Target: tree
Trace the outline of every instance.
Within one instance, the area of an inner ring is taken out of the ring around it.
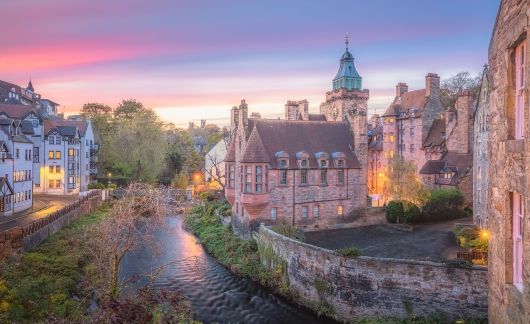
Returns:
[[[125,256],[138,248],[146,247],[155,251],[156,245],[153,234],[158,229],[164,224],[164,217],[169,211],[169,198],[165,190],[147,184],[133,183],[128,186],[123,197],[115,202],[111,213],[88,233],[97,239],[89,240],[93,244],[92,248],[96,259],[95,261],[106,291],[109,297],[114,299],[118,298],[121,289],[126,281],[126,277],[120,281],[120,266]]]
[[[408,208],[413,208],[406,202],[418,203],[421,199],[424,190],[417,176],[417,169],[415,165],[412,161],[407,161],[402,157],[398,156],[391,159],[387,176],[388,180],[385,184],[385,190],[394,200],[403,203],[404,212],[406,212]],[[399,225],[400,221],[398,216],[397,222]]]
[[[130,99],[126,100],[122,100],[122,101],[114,111],[114,117],[117,119],[131,119],[139,113],[146,110],[142,103],[139,102],[134,99]]]
[[[98,103],[88,103],[84,104],[81,110],[81,116],[87,119],[89,119],[94,120],[95,118],[102,117],[110,117],[112,110],[113,109],[109,106],[104,104]]]
[[[444,107],[449,109],[453,109],[456,103],[459,94],[464,90],[468,90],[475,99],[478,98],[478,94],[480,89],[481,81],[481,76],[472,77],[469,72],[461,72],[443,81],[441,85],[441,99]]]

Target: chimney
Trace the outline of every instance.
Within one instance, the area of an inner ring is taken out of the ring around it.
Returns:
[[[453,131],[447,143],[447,150],[463,154],[468,154],[472,146],[472,103],[473,99],[469,91],[465,90],[458,96],[455,106],[457,112],[452,114],[453,120],[447,122],[453,125]]]
[[[230,126],[231,131],[235,131],[239,123],[239,109],[237,106],[233,106],[231,109],[231,113]]]
[[[299,109],[298,103],[299,102],[295,101],[288,100],[285,106],[285,119],[288,120],[296,120],[298,119]]]
[[[405,83],[399,82],[396,87],[396,97],[401,97],[404,93],[408,92],[408,85]]]
[[[305,99],[298,102],[299,110],[300,114],[301,113],[303,121],[304,120],[308,120],[308,110],[309,104],[307,99]]]
[[[239,108],[239,122],[243,125],[241,126],[246,127],[248,124],[248,106],[246,103],[245,99],[242,99]]]
[[[440,88],[440,78],[437,74],[433,73],[428,73],[425,78],[426,80],[426,97],[430,97],[431,95],[435,96],[439,96]]]

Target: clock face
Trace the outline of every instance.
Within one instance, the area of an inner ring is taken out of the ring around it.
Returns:
[[[333,119],[336,120],[338,115],[338,111],[337,107],[333,107],[331,113]]]

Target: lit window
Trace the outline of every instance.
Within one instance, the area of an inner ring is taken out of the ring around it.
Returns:
[[[61,151],[55,151],[55,159],[61,159]]]
[[[276,207],[272,207],[271,210],[271,220],[273,220],[273,221],[277,219],[277,209]]]
[[[524,210],[524,197],[518,193],[514,191],[513,196],[512,204],[513,203],[512,209],[513,213],[512,229],[513,245],[513,284],[521,291],[523,287],[523,277],[522,273],[523,267],[523,232]]]
[[[342,216],[343,214],[343,207],[342,205],[338,205],[337,208],[337,214],[338,216]]]
[[[75,154],[75,150],[72,148],[70,148],[68,152],[69,157],[73,157]]]
[[[52,165],[50,166],[49,167],[49,173],[54,173],[54,166]]]
[[[394,141],[394,135],[390,135],[389,138],[389,140],[392,144]]]
[[[55,180],[55,187],[57,188],[61,188],[61,181],[59,180]]]
[[[61,171],[61,166],[57,165],[55,169],[56,174],[57,173],[60,173]]]

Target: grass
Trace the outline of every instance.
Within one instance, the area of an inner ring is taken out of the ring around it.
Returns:
[[[353,246],[337,249],[336,252],[338,253],[342,256],[348,258],[352,258],[357,257],[362,255],[360,249],[355,246],[351,245]]]
[[[305,240],[305,236],[303,230],[292,225],[286,224],[277,224],[272,227],[272,230],[277,233],[290,238],[298,240],[303,242]]]
[[[91,290],[83,284],[85,273],[85,267],[89,265],[91,253],[83,243],[82,233],[89,227],[99,222],[110,210],[110,206],[105,206],[92,213],[78,219],[62,230],[53,235],[32,251],[23,254],[18,258],[14,258],[0,264],[0,318],[0,322],[25,321],[40,321],[46,319],[67,319],[73,321],[79,321],[83,318],[88,298],[91,294]]]

